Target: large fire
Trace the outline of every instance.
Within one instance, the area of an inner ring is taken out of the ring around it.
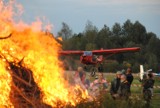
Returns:
[[[41,22],[37,21],[29,25],[21,21],[16,23],[13,19],[15,13],[13,8],[22,6],[16,4],[13,0],[6,3],[1,0],[0,3],[0,38],[4,38],[6,36],[11,36],[5,39],[0,39],[0,107],[11,108],[17,107],[15,102],[20,102],[15,98],[20,98],[24,100],[29,103],[32,107],[36,107],[36,102],[39,101],[34,99],[37,95],[27,97],[26,94],[29,90],[26,92],[25,88],[34,88],[35,91],[38,91],[38,96],[41,100],[40,101],[52,107],[61,107],[69,104],[74,106],[83,99],[86,99],[88,96],[87,92],[77,85],[73,86],[70,86],[63,76],[63,63],[60,62],[58,58],[58,52],[61,48],[61,45],[57,43],[52,34],[41,31]],[[22,79],[25,78],[26,76],[20,77],[20,73],[21,74],[25,74],[30,76],[26,79]],[[26,86],[18,85],[17,80],[22,83]],[[21,103],[17,103],[20,108],[25,106],[21,106]],[[81,93],[81,96],[76,94]],[[19,93],[20,95],[14,94]],[[19,76],[15,76],[18,74]],[[33,75],[33,80],[32,78]]]

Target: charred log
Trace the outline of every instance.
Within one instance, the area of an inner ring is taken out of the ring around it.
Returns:
[[[34,80],[32,71],[29,69],[23,66],[22,67],[22,63],[23,59],[18,63],[12,62],[8,62],[7,60],[9,67],[8,67],[11,77],[12,75],[12,82],[11,86],[10,99],[15,108],[51,108],[51,106],[44,103],[42,101],[43,94],[38,86]]]

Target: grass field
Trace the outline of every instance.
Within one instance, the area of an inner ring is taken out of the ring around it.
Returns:
[[[142,95],[142,91],[141,93],[142,89],[140,81],[139,83],[139,78],[138,74],[134,74],[134,78],[133,83],[131,87],[131,93],[132,93],[131,97],[132,97],[131,101],[127,101],[117,100],[116,101],[112,99],[109,93],[106,93],[103,98],[103,100],[100,100],[99,104],[100,104],[99,106],[95,106],[95,102],[89,103],[80,103],[80,105],[77,105],[76,108],[96,108],[94,107],[101,108],[146,108],[149,106],[144,106],[145,101],[143,100]],[[155,81],[154,96],[153,96],[151,101],[150,106],[149,108],[159,108],[160,106],[160,88],[156,87],[159,86],[160,86],[160,79],[159,77],[155,77]],[[115,76],[115,74],[111,73],[104,73],[104,77],[106,78],[108,82],[111,82],[112,80]],[[72,77],[74,73],[73,71],[71,72],[67,71],[67,79],[71,81],[72,79],[73,81]],[[90,77],[89,73],[87,71],[87,77],[90,81],[91,82],[95,79],[94,77]],[[109,85],[108,90],[110,87]]]

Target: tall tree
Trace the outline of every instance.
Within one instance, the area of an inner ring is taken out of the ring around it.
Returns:
[[[111,37],[111,32],[108,26],[107,28],[107,25],[104,25],[104,27],[98,32],[95,43],[96,43],[96,44],[99,49],[102,48],[106,49],[107,48],[111,48],[112,44],[111,46],[112,43],[109,37],[110,35]]]
[[[72,37],[72,31],[68,25],[64,22],[62,22],[62,27],[60,31],[58,32],[58,36],[62,36],[62,39],[65,40],[70,39],[68,38]]]
[[[86,27],[85,28],[84,35],[87,40],[87,43],[94,43],[97,35],[98,34],[98,30],[97,27],[94,26],[91,21],[87,21]]]
[[[146,40],[146,28],[138,21],[136,21],[133,26],[132,41],[133,39],[135,43],[140,43],[145,44]]]
[[[112,28],[112,35],[115,36],[121,36],[122,34],[122,29],[120,24],[119,23],[115,23]]]
[[[124,36],[128,36],[128,37],[132,34],[133,30],[133,24],[129,19],[123,24],[122,28],[122,32]]]
[[[148,70],[150,68],[154,70],[155,71],[159,70],[158,69],[158,60],[156,55],[151,52],[149,52],[145,54],[146,62],[147,65],[148,63]]]
[[[160,45],[160,39],[157,38],[156,35],[153,35],[150,39],[146,47],[146,52],[151,52],[157,56],[159,59],[160,55],[160,49],[159,51]],[[160,59],[157,60],[160,62]]]

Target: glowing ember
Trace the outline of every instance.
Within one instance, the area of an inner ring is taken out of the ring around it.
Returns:
[[[83,99],[86,99],[88,96],[87,92],[82,89],[81,88],[81,87],[77,85],[73,87],[68,84],[66,80],[64,80],[63,73],[63,65],[58,59],[58,51],[61,47],[58,43],[53,37],[54,36],[49,33],[43,32],[41,30],[42,21],[41,23],[39,20],[33,23],[29,26],[21,21],[22,22],[14,22],[13,17],[15,14],[13,11],[15,6],[15,2],[11,2],[4,4],[1,0],[0,5],[0,37],[4,37],[9,35],[10,33],[11,35],[12,36],[6,39],[0,40],[0,107],[5,107],[10,108],[15,107],[12,103],[11,99],[9,96],[12,90],[11,87],[11,83],[13,86],[13,79],[12,79],[9,71],[12,71],[9,66],[8,63],[18,63],[24,57],[22,65],[29,69],[33,72],[33,76],[34,80],[38,86],[40,88],[41,92],[42,101],[47,104],[55,108],[60,101],[60,106],[64,106],[68,104],[75,105]],[[19,5],[15,7],[22,7]],[[48,27],[50,26],[45,26]],[[17,103],[20,104],[22,103]]]

